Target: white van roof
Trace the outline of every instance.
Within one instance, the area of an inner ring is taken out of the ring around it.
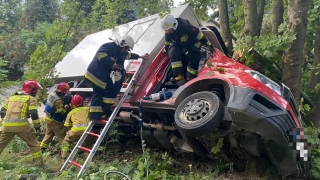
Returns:
[[[109,38],[115,38],[127,34],[131,35],[134,38],[135,44],[134,48],[132,52],[136,53],[141,55],[145,53],[149,53],[149,59],[144,64],[142,68],[141,73],[143,73],[163,47],[164,45],[164,33],[160,27],[160,18],[157,14],[144,18],[125,24],[117,26],[113,29],[107,29],[87,36],[65,56],[61,62],[57,63],[55,67],[58,74],[59,72],[58,78],[82,77],[86,71],[89,64],[92,60],[96,52],[101,45],[107,42],[110,42]],[[181,17],[187,19],[194,25],[198,27],[202,26],[200,21],[195,14],[192,7],[188,4],[175,8],[173,8],[170,13],[175,17]],[[131,69],[127,67],[127,71],[136,71],[136,69]],[[128,62],[124,64],[127,66]],[[138,68],[133,66],[132,68]]]

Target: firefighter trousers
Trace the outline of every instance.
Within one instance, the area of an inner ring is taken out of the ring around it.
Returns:
[[[69,130],[66,135],[66,136],[63,141],[62,144],[61,157],[63,158],[67,158],[69,154],[70,148],[70,144],[79,140],[82,135],[84,131],[75,131]],[[87,136],[87,137],[84,142],[82,146],[83,146],[90,149],[92,148],[92,136]]]
[[[28,127],[29,128],[25,131],[21,132],[5,132],[1,130],[0,131],[0,154],[2,153],[5,148],[9,143],[16,135],[25,142],[28,146],[30,150],[30,152],[35,162],[42,163],[42,152],[40,148],[40,144],[36,137],[34,128]]]
[[[64,138],[65,138],[66,133],[65,128],[63,123],[59,123],[51,120],[45,120],[46,126],[45,135],[40,145],[41,148],[43,149],[47,148],[47,147],[52,141],[54,136],[57,136],[58,140],[60,144],[62,143]]]
[[[118,94],[122,86],[125,76],[125,70],[121,71],[117,71],[117,76],[114,83],[112,82],[111,78],[106,82],[108,82],[106,88],[104,89],[101,88],[93,83],[92,82],[93,91],[91,99],[90,108],[90,120],[99,120],[103,115],[107,115],[110,111],[111,106],[115,104],[115,101]]]
[[[194,78],[197,76],[198,72],[198,68],[201,57],[200,51],[201,50],[196,48],[188,49],[188,54],[183,59],[183,55],[185,50],[181,47],[177,45],[171,45],[169,49],[169,57],[171,62],[171,66],[173,71],[173,75],[175,76],[179,75],[179,74],[184,76],[185,72],[184,67],[187,63],[186,71],[186,75],[189,80]]]

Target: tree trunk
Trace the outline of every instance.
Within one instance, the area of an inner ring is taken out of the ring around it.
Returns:
[[[242,0],[244,9],[244,13],[245,23],[243,31],[243,35],[248,36],[254,37],[259,35],[258,27],[258,23],[257,6],[257,0]],[[252,43],[248,44],[248,49],[252,48],[254,44],[254,42],[250,42]]]
[[[221,34],[224,41],[226,45],[230,56],[234,55],[233,54],[233,50],[232,37],[230,28],[229,23],[228,6],[227,1],[225,0],[220,0],[218,1],[219,15],[219,19]]]
[[[260,34],[262,26],[263,19],[265,6],[266,3],[265,0],[260,0],[260,1],[257,12],[258,14],[258,36],[260,36]]]
[[[291,47],[284,53],[282,61],[283,66],[282,79],[283,83],[287,85],[291,90],[295,98],[298,105],[300,104],[300,92],[301,72],[301,68],[302,60],[304,59],[303,52],[307,26],[307,15],[310,3],[310,0],[289,0],[288,3],[288,9],[287,26],[287,30],[296,33],[296,38],[293,42]]]
[[[314,68],[318,65],[320,64],[320,27],[319,27],[316,32],[314,47],[314,57],[312,65]],[[311,89],[314,89],[317,84],[320,83],[320,70],[318,69],[312,69],[311,72],[308,86],[310,90]]]
[[[273,34],[277,34],[278,32],[278,28],[281,23],[283,23],[284,7],[284,5],[283,0],[273,0],[272,17],[272,30]]]
[[[312,124],[310,123],[311,121],[316,128],[320,128],[320,123],[319,116],[320,110],[319,112],[320,104],[320,91],[319,91],[316,98],[315,99],[314,104],[313,102],[313,107],[310,112],[309,112],[305,121],[306,125],[309,126]]]

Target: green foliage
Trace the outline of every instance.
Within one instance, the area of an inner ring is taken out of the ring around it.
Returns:
[[[21,18],[20,22],[23,28],[32,29],[36,27],[38,23],[45,22],[52,23],[52,21],[58,17],[59,11],[58,4],[58,0],[26,0],[24,6],[25,6],[24,13],[23,17]]]
[[[231,28],[232,32],[235,36],[239,35],[242,31],[244,24],[244,13],[243,9],[242,0],[228,0],[229,12],[230,30]]]
[[[315,29],[319,28],[319,26],[320,26],[318,22],[319,22],[320,16],[319,12],[320,8],[320,0],[313,0],[313,5],[309,8],[308,15],[308,30],[312,30],[311,31]]]
[[[309,105],[308,104],[304,104],[304,98],[301,98],[300,101],[300,106],[299,104],[301,114],[304,116],[306,116],[311,109]]]
[[[0,79],[1,85],[7,81],[7,77],[6,73],[7,71],[2,67],[6,66],[6,62],[1,59],[3,58],[0,58]]]
[[[311,150],[311,153],[313,161],[314,168],[311,171],[312,175],[316,178],[319,179],[320,177],[320,140],[318,137],[320,133],[320,130],[317,128],[313,126],[313,123],[311,126],[307,127],[304,128],[304,130],[308,140],[308,145]]]
[[[54,20],[50,26],[46,26],[45,31],[45,42],[38,46],[35,50],[31,55],[28,70],[23,77],[26,79],[33,79],[38,81],[44,87],[53,86],[54,78],[58,75],[54,68],[57,63],[62,60],[65,55],[67,50],[73,48],[76,43],[71,38],[75,36],[76,28],[71,28],[71,25],[76,26],[83,26],[86,22],[81,18],[77,18],[73,19],[70,18],[66,19],[58,19]],[[78,6],[78,2],[66,2],[61,5],[61,15],[67,17],[76,17],[77,13]],[[38,100],[41,101],[47,97],[45,89],[38,93]],[[66,33],[69,31],[69,34]]]
[[[90,23],[95,29],[94,33],[98,30],[104,30],[102,29],[112,28],[118,25],[122,24],[142,18],[151,15],[158,13],[162,11],[170,11],[170,9],[173,5],[173,0],[157,0],[153,1],[149,0],[117,0],[113,1],[105,0],[97,0],[94,4],[92,8]]]
[[[106,145],[106,147],[109,146],[120,144],[120,139],[125,135],[124,132],[120,131],[118,128],[118,124],[114,123],[110,126],[110,128],[107,135],[105,139],[107,140]]]
[[[137,8],[138,18],[140,18],[156,14],[162,11],[170,11],[170,9],[173,5],[173,0],[156,0],[152,1],[148,0],[136,0],[135,3]]]
[[[280,51],[285,51],[289,48],[296,37],[294,33],[285,30],[285,24],[281,24],[279,28],[279,34],[275,35],[271,33],[262,35],[259,37],[253,37],[248,36],[242,37],[237,40],[237,45],[235,51],[241,52],[242,54],[240,61],[242,62],[244,61],[247,66],[252,67],[258,65],[263,73],[267,76],[273,79],[277,79],[281,78],[281,63],[282,57]],[[255,42],[254,50],[258,52],[262,56],[260,59],[255,57],[247,48],[247,44],[253,41]],[[279,70],[280,67],[280,72]]]
[[[14,83],[14,82],[8,80],[7,74],[7,70],[4,68],[7,66],[7,62],[2,60],[1,56],[0,59],[0,94],[6,95],[4,94],[6,89],[10,88]],[[0,102],[1,104],[1,100],[0,98]]]
[[[217,144],[211,148],[211,152],[215,154],[219,152],[223,146],[223,142],[224,138],[219,138]]]
[[[23,7],[21,0],[2,0],[0,4],[0,34],[5,33],[12,33],[19,23],[19,19],[21,18]]]
[[[208,11],[211,7],[211,9],[216,9],[218,5],[216,0],[186,0],[181,4],[186,4],[190,3],[191,5],[194,9],[199,19],[203,20],[204,21],[208,21],[210,17],[208,15]]]
[[[25,142],[20,139],[19,137],[15,136],[13,140],[10,142],[6,148],[6,150],[10,152],[17,153],[21,151],[29,149],[28,148],[28,147]]]

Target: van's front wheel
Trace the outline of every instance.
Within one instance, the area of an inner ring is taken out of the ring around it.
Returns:
[[[224,109],[223,104],[217,95],[211,92],[206,91],[202,91],[189,96],[180,103],[177,108],[175,112],[175,122],[180,131],[186,135],[195,137],[204,135],[212,131],[217,128],[223,119],[224,113]]]

